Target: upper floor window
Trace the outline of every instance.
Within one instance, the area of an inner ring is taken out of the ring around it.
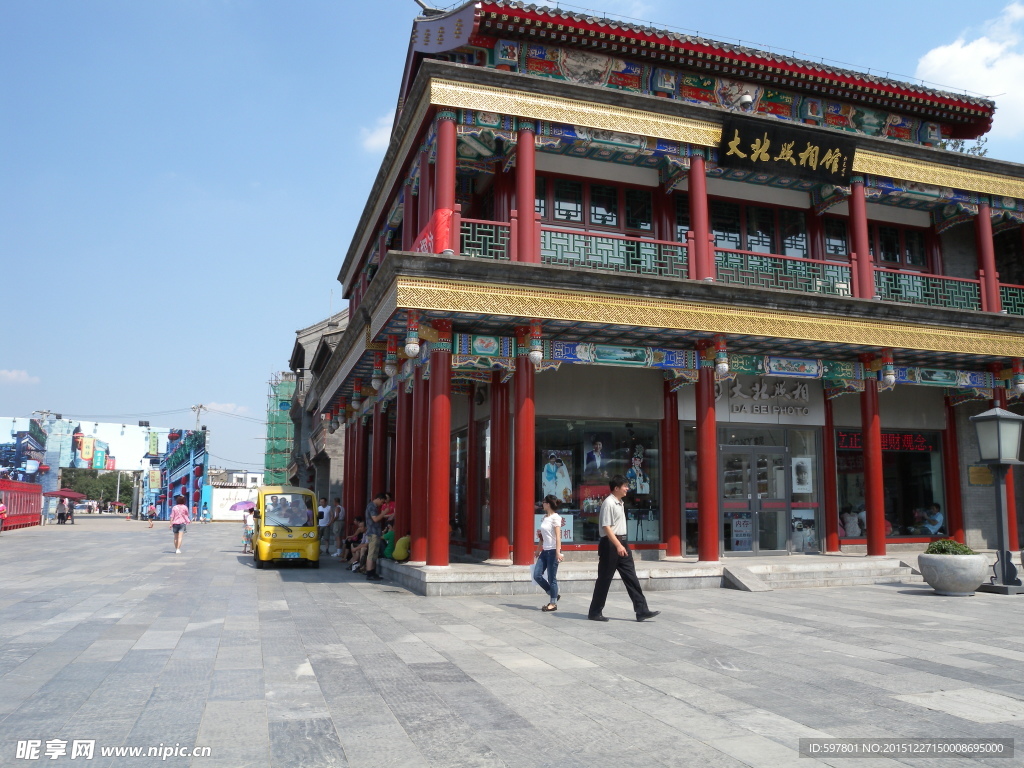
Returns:
[[[869,227],[869,241],[871,253],[879,266],[899,269],[904,268],[919,270],[928,267],[928,260],[926,244],[926,232],[922,230],[890,224],[872,223]]]
[[[800,210],[752,205],[730,201],[712,200],[710,204],[710,223],[716,247],[726,249],[804,258],[809,256],[805,214]]]
[[[582,225],[591,228],[614,230],[630,233],[650,233],[654,230],[653,201],[652,192],[648,189],[628,187],[572,179],[537,176],[535,209],[542,219],[554,224]]]

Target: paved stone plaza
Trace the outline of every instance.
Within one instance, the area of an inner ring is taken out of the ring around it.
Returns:
[[[941,598],[919,583],[750,593],[716,589],[653,593],[650,606],[663,612],[654,622],[636,623],[623,593],[611,593],[605,625],[586,620],[587,596],[568,593],[554,615],[538,611],[544,596],[425,598],[351,574],[330,560],[319,571],[284,567],[258,572],[241,552],[239,525],[191,526],[181,555],[173,554],[167,525],[81,517],[76,525],[3,532],[0,540],[0,766],[34,765],[376,766],[812,766],[820,762],[796,754],[799,737],[1024,737],[1024,597]],[[100,747],[209,746],[211,757],[101,757]],[[906,765],[1022,764],[1015,760],[904,759]],[[94,757],[70,759],[74,740],[95,741]],[[38,759],[18,759],[18,741],[41,741]],[[68,756],[46,759],[47,741],[67,741]],[[855,760],[856,768],[897,761]]]

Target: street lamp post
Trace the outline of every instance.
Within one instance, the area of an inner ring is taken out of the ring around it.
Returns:
[[[1005,478],[1008,467],[1024,463],[1018,459],[1022,426],[1024,418],[1006,410],[997,407],[969,418],[975,425],[981,459],[981,463],[989,465],[993,470],[996,486],[997,541],[998,551],[991,583],[981,585],[977,590],[1001,594],[1021,594],[1024,588],[1011,559],[1007,515],[1017,511],[1007,509]]]

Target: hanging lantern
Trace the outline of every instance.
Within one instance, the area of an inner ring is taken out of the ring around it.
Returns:
[[[202,464],[194,466],[193,473],[196,477],[202,476],[204,471]]]
[[[411,309],[407,311],[407,331],[405,347],[405,353],[408,358],[415,359],[419,357],[421,349],[419,335],[419,312]]]
[[[398,360],[397,355],[398,337],[394,335],[387,335],[387,342],[384,368],[384,372],[387,377],[392,377],[398,372]]]
[[[723,335],[716,335],[714,338],[715,360],[715,367],[716,375],[725,377],[730,372],[726,342]]]
[[[200,501],[201,497],[201,492],[197,490],[193,492],[192,500],[196,502]]]
[[[379,391],[383,383],[384,354],[378,351],[374,353],[373,364],[373,371],[371,381],[371,386],[375,391]]]
[[[880,372],[880,381],[887,386],[892,386],[896,380],[893,355],[892,349],[887,348],[882,350],[882,368]]]
[[[535,319],[530,321],[529,335],[529,347],[528,358],[535,366],[539,366],[543,359],[542,325],[540,320]]]

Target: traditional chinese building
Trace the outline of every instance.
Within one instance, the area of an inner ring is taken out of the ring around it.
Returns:
[[[338,277],[351,304],[349,325],[305,398],[306,407],[345,424],[345,505],[359,514],[375,490],[396,493],[399,535],[411,531],[414,561],[446,566],[453,553],[530,563],[538,500],[550,492],[564,500],[566,550],[596,550],[597,506],[613,473],[629,478],[629,538],[645,558],[865,550],[872,555],[950,535],[976,546],[995,545],[991,477],[979,466],[968,415],[1017,398],[1024,385],[1024,167],[943,149],[951,139],[973,140],[990,129],[994,102],[705,39],[519,3],[483,1],[415,19],[391,142]]]

